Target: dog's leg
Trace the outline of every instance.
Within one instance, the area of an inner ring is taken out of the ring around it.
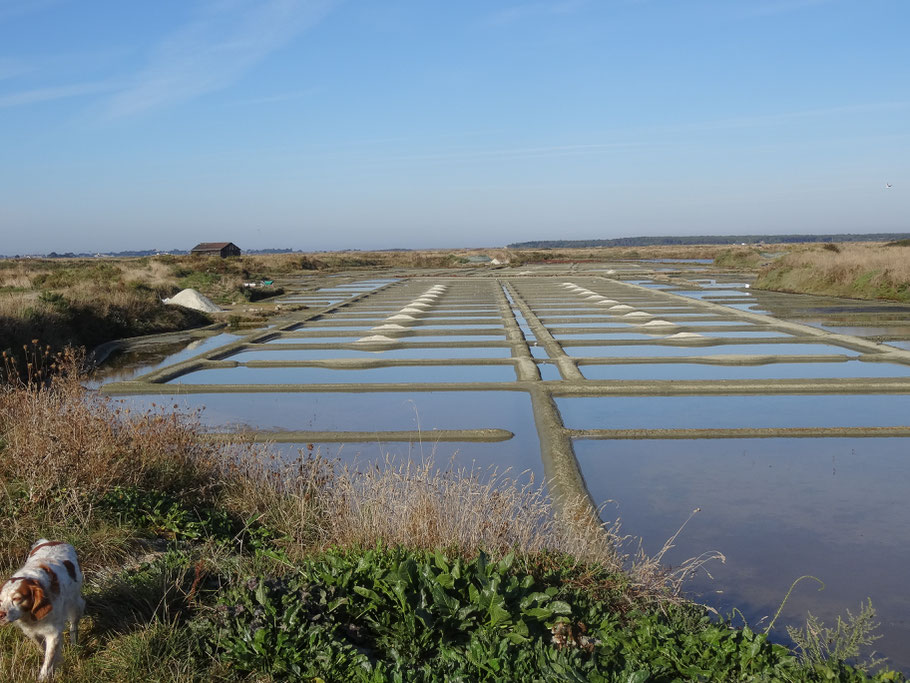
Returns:
[[[70,613],[68,616],[70,623],[70,643],[74,645],[78,643],[78,624],[84,612],[85,602],[81,596],[77,596],[77,600]]]
[[[61,655],[61,642],[60,635],[56,633],[45,638],[45,650],[44,661],[40,670],[38,678],[39,681],[44,681],[53,677]]]

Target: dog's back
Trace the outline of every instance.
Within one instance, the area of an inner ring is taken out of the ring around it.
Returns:
[[[75,549],[72,545],[59,541],[52,541],[42,538],[33,545],[30,551],[25,565],[20,572],[31,570],[43,571],[48,574],[52,585],[59,586],[61,594],[81,593],[83,577],[78,561]]]

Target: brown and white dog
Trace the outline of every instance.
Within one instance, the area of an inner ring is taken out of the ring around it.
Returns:
[[[70,643],[76,643],[78,636],[78,623],[83,613],[85,604],[81,594],[83,576],[73,546],[63,542],[41,539],[32,546],[26,563],[0,589],[0,624],[15,622],[28,637],[44,651],[44,658],[38,680],[46,680],[53,676],[61,657],[62,636],[66,621],[70,622]]]

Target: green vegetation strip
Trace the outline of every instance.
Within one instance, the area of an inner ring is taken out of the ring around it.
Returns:
[[[648,396],[751,395],[881,394],[910,394],[910,378],[891,378],[877,379],[861,378],[851,379],[816,379],[730,380],[651,380],[647,381],[629,380],[588,380],[584,382],[555,381],[546,383],[555,396]]]
[[[181,384],[177,383],[165,384],[138,382],[122,382],[103,385],[99,390],[104,394],[111,395],[186,394],[237,393],[355,393],[411,391],[415,392],[446,391],[494,391],[529,390],[534,382],[461,382],[439,383],[398,383],[306,384]]]
[[[207,433],[200,437],[210,441],[258,443],[306,443],[329,442],[335,443],[358,442],[406,442],[410,443],[429,442],[497,442],[506,441],[514,437],[513,433],[507,430],[495,428],[481,428],[477,429],[416,431],[412,430],[388,431],[318,431],[306,430],[237,432],[223,433]]]
[[[627,682],[701,680],[724,681],[757,680],[808,681],[819,680],[866,681],[864,674],[840,662],[820,663],[817,669],[803,665],[787,649],[748,628],[735,631],[711,620],[700,607],[670,605],[659,611],[630,608],[620,598],[623,577],[604,573],[585,576],[567,557],[543,557],[523,567],[511,553],[497,561],[482,553],[472,560],[454,559],[440,553],[380,549],[363,552],[334,551],[308,560],[284,576],[254,576],[219,595],[214,615],[197,624],[208,650],[240,676],[268,676],[271,680],[394,681],[528,681]]]

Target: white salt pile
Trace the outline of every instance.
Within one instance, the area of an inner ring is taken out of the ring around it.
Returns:
[[[209,299],[201,294],[196,289],[185,289],[168,299],[164,299],[162,302],[168,305],[177,305],[194,310],[211,313],[223,310],[215,304]]]

